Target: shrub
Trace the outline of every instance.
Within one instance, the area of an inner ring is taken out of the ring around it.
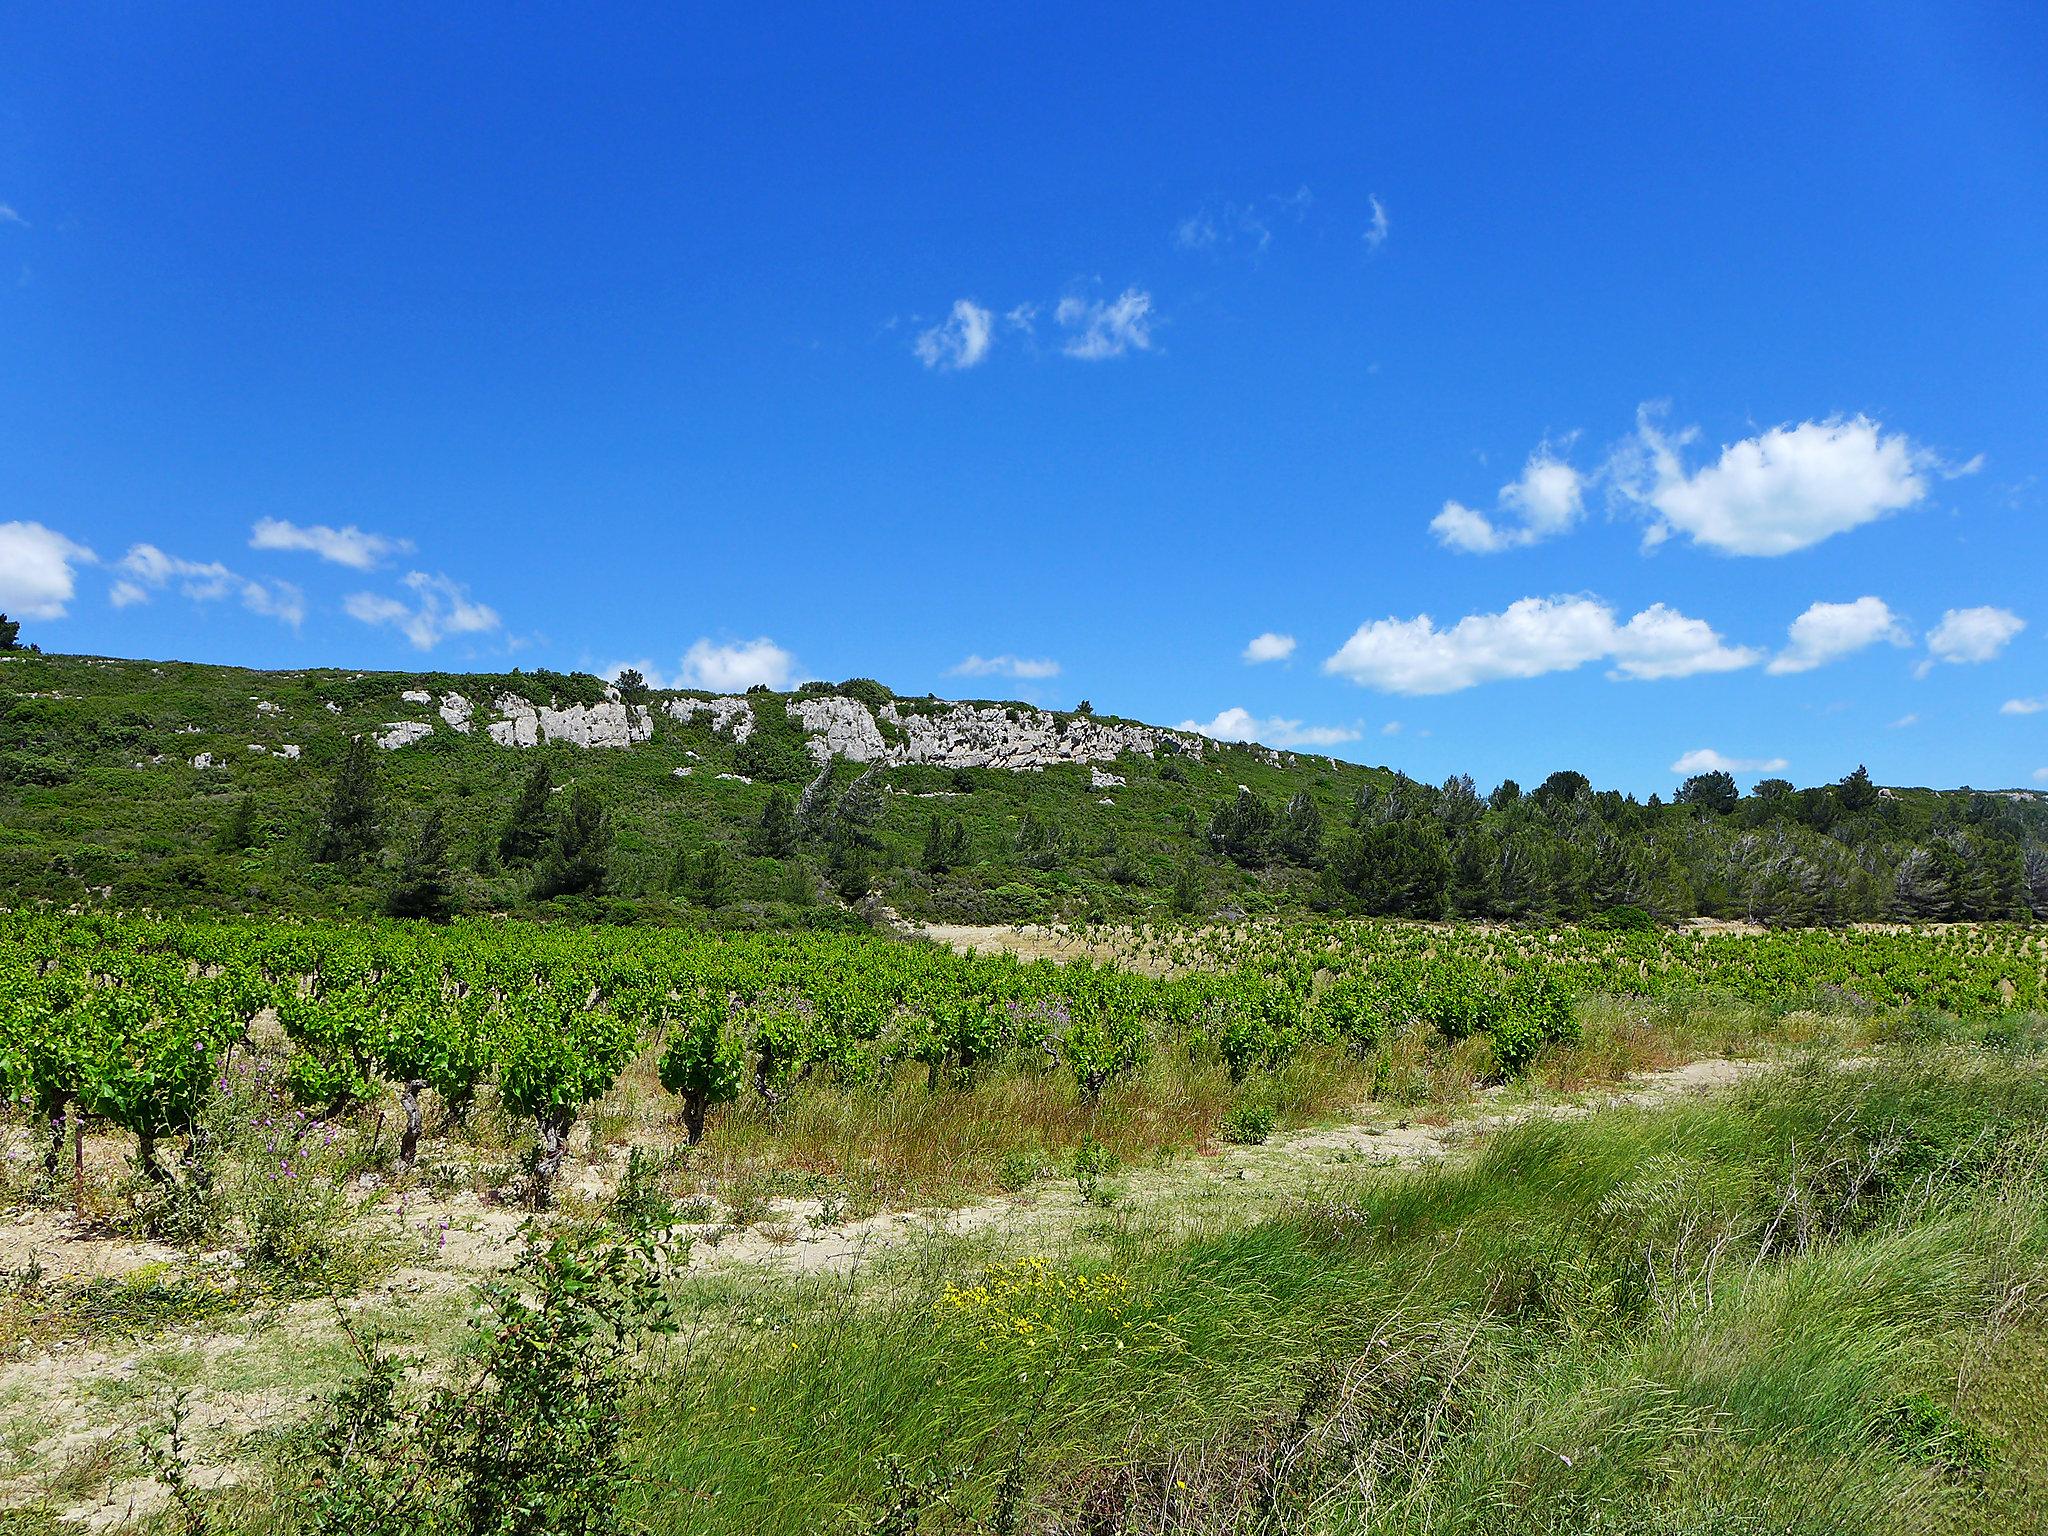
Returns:
[[[1260,1145],[1266,1141],[1274,1128],[1276,1115],[1270,1106],[1262,1103],[1245,1103],[1234,1108],[1224,1115],[1221,1130],[1224,1141],[1234,1145]]]

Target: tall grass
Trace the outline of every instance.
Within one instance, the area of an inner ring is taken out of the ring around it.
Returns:
[[[1021,1286],[992,1248],[934,1247],[884,1292],[797,1288],[688,1356],[656,1363],[633,1409],[633,1435],[647,1476],[637,1516],[657,1531],[1875,1531],[1945,1531],[1984,1504],[1983,1445],[1954,1413],[1953,1361],[1998,1330],[2031,1325],[2027,1289],[2048,1276],[2047,1093],[2032,1063],[1951,1050],[1850,1070],[1791,1071],[1718,1101],[1513,1127],[1455,1168],[1356,1178],[1277,1220],[1172,1246],[1125,1227],[1055,1257]]]

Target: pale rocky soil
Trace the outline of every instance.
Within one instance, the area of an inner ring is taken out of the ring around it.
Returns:
[[[946,1240],[978,1236],[1009,1252],[1070,1248],[1093,1222],[1129,1219],[1165,1236],[1257,1221],[1356,1168],[1418,1166],[1445,1159],[1477,1135],[1524,1119],[1577,1117],[1609,1103],[1650,1107],[1734,1084],[1768,1063],[1709,1059],[1638,1077],[1623,1088],[1573,1100],[1516,1100],[1508,1090],[1486,1090],[1460,1119],[1429,1124],[1364,1105],[1352,1118],[1246,1147],[1220,1147],[1114,1172],[1103,1180],[1114,1210],[1087,1203],[1073,1179],[1047,1179],[1020,1192],[950,1210],[903,1211],[832,1223],[815,1201],[772,1201],[766,1219],[740,1231],[708,1223],[677,1229],[692,1238],[688,1267],[732,1279],[826,1277],[886,1285],[889,1261]],[[83,1529],[116,1529],[163,1507],[164,1491],[142,1473],[134,1451],[138,1433],[160,1422],[175,1393],[187,1392],[186,1432],[205,1482],[234,1480],[249,1464],[251,1437],[286,1427],[349,1368],[350,1350],[335,1302],[321,1300],[255,1306],[225,1322],[137,1341],[109,1340],[56,1345],[0,1366],[0,1506],[50,1503]],[[340,1307],[360,1323],[388,1331],[398,1347],[445,1348],[474,1310],[473,1284],[510,1263],[519,1249],[525,1215],[464,1195],[440,1200],[412,1194],[367,1200],[362,1236],[397,1245],[401,1264]],[[0,1221],[0,1264],[17,1269],[33,1257],[47,1275],[80,1278],[128,1274],[145,1265],[221,1266],[229,1260],[75,1229],[66,1215],[31,1209]],[[616,1161],[586,1164],[574,1181],[586,1195],[600,1198],[615,1180]]]

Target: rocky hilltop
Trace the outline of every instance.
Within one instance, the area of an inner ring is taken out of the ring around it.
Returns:
[[[714,734],[739,745],[756,730],[756,703],[784,710],[816,762],[835,757],[854,763],[892,767],[918,765],[1035,771],[1062,764],[1105,764],[1129,752],[1149,757],[1165,749],[1200,758],[1204,739],[1186,732],[1083,715],[1063,715],[1019,704],[891,700],[878,709],[859,698],[834,693],[761,700],[744,695],[674,696],[653,705],[627,702],[614,686],[600,702],[540,705],[511,692],[500,692],[482,708],[461,692],[407,689],[400,700],[421,706],[421,718],[386,721],[374,734],[379,747],[395,751],[418,745],[442,728],[466,736],[481,727],[492,742],[515,749],[557,743],[585,749],[629,748],[654,740],[659,716],[685,726],[707,722]]]

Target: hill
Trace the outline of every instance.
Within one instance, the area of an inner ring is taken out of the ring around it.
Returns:
[[[1482,799],[1468,779],[1425,787],[1387,770],[1206,738],[1129,720],[1002,701],[901,698],[869,679],[739,696],[615,687],[587,674],[279,671],[12,651],[0,656],[0,899],[327,913],[372,911],[434,859],[417,846],[433,812],[448,844],[447,894],[465,910],[559,910],[627,921],[720,914],[720,922],[826,921],[869,890],[910,916],[964,922],[1310,908],[1506,919],[1718,915],[1797,923],[1884,917],[2014,917],[2048,910],[2048,805],[2026,793],[1881,789],[1860,778],[1802,791],[1776,780],[1743,797],[1724,776],[1704,775],[1670,806],[1599,791],[1567,769],[1525,795],[1511,782]],[[354,744],[367,815],[360,834],[321,844]]]

